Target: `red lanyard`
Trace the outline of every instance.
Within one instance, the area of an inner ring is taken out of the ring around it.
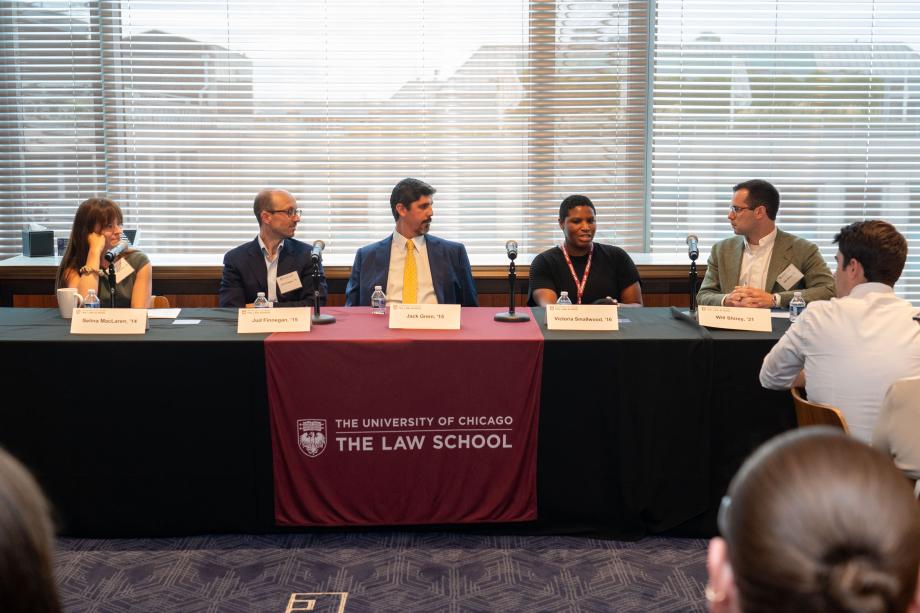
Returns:
[[[579,281],[564,243],[563,242],[562,248],[565,258],[577,289],[577,300],[576,304],[581,304],[585,286],[587,281],[591,266],[593,255],[593,241],[589,252],[587,262],[581,281]]]

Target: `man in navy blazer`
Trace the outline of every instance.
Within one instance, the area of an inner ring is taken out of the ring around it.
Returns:
[[[387,295],[388,302],[407,302],[449,304],[460,304],[464,306],[478,306],[478,299],[466,250],[462,244],[438,238],[428,234],[431,222],[435,188],[417,179],[408,178],[399,182],[391,193],[390,206],[397,226],[391,236],[358,250],[346,289],[346,306],[370,306],[374,287],[379,285]],[[404,299],[406,264],[410,256],[415,263],[417,287],[409,289],[408,299]]]
[[[300,215],[294,197],[286,191],[278,189],[264,189],[255,197],[253,210],[259,223],[259,233],[255,240],[239,246],[225,254],[219,293],[220,307],[244,307],[254,301],[258,292],[264,292],[275,307],[300,307],[313,305],[313,274],[312,247],[293,238]],[[320,302],[324,305],[327,289],[321,266]]]

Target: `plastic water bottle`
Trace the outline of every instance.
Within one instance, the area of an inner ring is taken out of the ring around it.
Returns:
[[[94,289],[88,289],[86,297],[83,304],[83,308],[100,308],[100,301]]]
[[[564,305],[571,305],[573,304],[569,296],[567,291],[562,291],[559,296],[556,303]]]
[[[789,304],[789,316],[790,322],[794,322],[799,317],[806,307],[806,303],[802,296],[801,292],[794,292],[794,295]]]
[[[386,311],[386,296],[382,290],[382,286],[376,285],[374,289],[371,299],[372,314],[379,315],[384,315]]]
[[[267,299],[264,292],[258,292],[255,300],[253,303],[253,308],[271,308],[271,303]]]

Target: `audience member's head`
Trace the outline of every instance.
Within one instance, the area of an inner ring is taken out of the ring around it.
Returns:
[[[846,296],[855,285],[864,282],[879,282],[893,287],[902,273],[906,260],[908,248],[906,240],[892,224],[878,220],[867,220],[853,223],[842,228],[832,241],[838,245],[836,278],[838,285],[838,297]]]
[[[54,535],[48,504],[35,481],[23,466],[6,452],[0,449],[0,611],[23,613],[44,613],[60,611],[55,581],[52,570],[52,552]]]
[[[718,516],[722,537],[711,540],[709,553],[707,597],[713,612],[875,612],[898,613],[920,611],[920,595],[916,592],[920,567],[920,508],[906,479],[885,456],[836,429],[813,427],[788,432],[765,444],[746,461],[733,480]]]

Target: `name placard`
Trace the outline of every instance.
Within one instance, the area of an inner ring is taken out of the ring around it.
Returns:
[[[311,307],[296,307],[294,308],[239,308],[237,333],[310,332],[311,316]]]
[[[147,309],[101,308],[75,308],[71,322],[71,334],[145,334],[147,326]]]
[[[461,321],[461,306],[453,304],[394,304],[390,306],[389,321],[389,329],[424,329],[459,330]]]
[[[698,309],[698,320],[699,324],[707,327],[738,330],[766,332],[772,331],[772,321],[770,309],[714,306],[700,305]]]
[[[568,305],[550,304],[546,306],[547,328],[551,330],[588,330],[599,331],[610,330],[615,331],[619,329],[618,310],[618,305]]]

